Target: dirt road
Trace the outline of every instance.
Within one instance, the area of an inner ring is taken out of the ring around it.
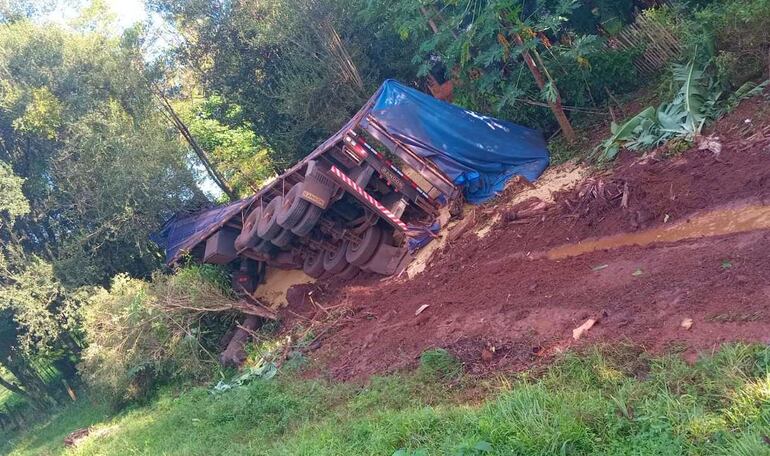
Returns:
[[[443,346],[462,359],[470,373],[521,369],[571,347],[611,341],[629,341],[652,351],[677,351],[690,359],[724,341],[770,341],[770,229],[770,108],[762,98],[745,103],[713,128],[723,146],[720,154],[696,148],[674,158],[623,156],[611,171],[596,171],[575,189],[558,194],[548,210],[524,221],[509,215],[530,202],[508,208],[505,197],[490,207],[502,214],[489,235],[480,239],[471,231],[435,255],[426,271],[412,280],[361,278],[353,283],[313,285],[313,301],[324,307],[347,310],[342,318],[333,320],[313,345],[311,356],[319,361],[320,374],[342,379],[358,379],[415,365],[422,350]],[[288,322],[321,318],[321,310],[306,301],[305,289],[296,291],[285,316]],[[577,341],[571,331],[589,318],[599,321]],[[596,239],[594,248],[612,246],[616,248],[583,252]],[[653,241],[646,245],[626,245],[640,240]],[[681,326],[685,319],[693,320],[689,330]],[[668,236],[671,229],[679,230],[683,236]],[[418,308],[429,305],[417,316]]]

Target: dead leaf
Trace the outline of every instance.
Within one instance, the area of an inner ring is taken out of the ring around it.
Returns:
[[[693,320],[690,318],[686,318],[684,319],[683,319],[680,325],[683,329],[688,330],[692,327],[693,323]]]
[[[415,313],[415,317],[416,316],[420,314],[431,305],[427,304],[424,304],[420,306]]]
[[[589,330],[598,322],[594,319],[588,319],[581,325],[573,330],[573,339],[578,340]]]
[[[482,360],[486,362],[490,362],[494,357],[494,355],[496,351],[496,347],[490,343],[488,341],[485,346],[482,350],[481,356]]]

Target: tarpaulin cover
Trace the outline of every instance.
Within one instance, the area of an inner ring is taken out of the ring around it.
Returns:
[[[409,146],[417,154],[433,161],[457,186],[462,186],[467,201],[474,203],[484,202],[503,190],[507,179],[519,174],[531,182],[537,179],[549,165],[549,153],[541,132],[505,121],[482,115],[442,101],[392,80],[387,80],[380,89],[370,114],[392,135]]]
[[[165,248],[167,262],[174,260],[181,251],[191,249],[205,238],[213,228],[220,227],[233,217],[238,214],[253,201],[255,197],[246,198],[226,205],[204,210],[194,214],[184,216],[178,215],[167,221],[160,231],[152,236],[152,240]]]

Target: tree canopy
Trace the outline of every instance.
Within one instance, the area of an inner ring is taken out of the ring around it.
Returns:
[[[408,81],[414,77],[411,43],[403,43],[387,21],[363,21],[360,12],[367,7],[365,0],[244,0],[234,1],[152,0],[147,3],[166,18],[181,35],[183,44],[175,50],[177,61],[193,70],[207,90],[219,96],[226,104],[239,106],[236,116],[218,116],[218,121],[235,127],[245,121],[268,148],[273,167],[280,171],[308,153],[331,132],[336,131],[366,100],[385,78],[392,77]]]
[[[208,203],[196,183],[188,152],[159,110],[148,87],[150,75],[145,71],[138,42],[130,32],[119,38],[91,30],[74,30],[20,19],[0,26],[0,312],[4,317],[0,322],[3,351],[0,360],[17,379],[34,389],[35,371],[28,366],[32,359],[44,357],[54,359],[73,350],[76,312],[83,293],[77,288],[106,284],[115,273],[123,272],[145,277],[160,266],[162,257],[148,236],[176,211]]]

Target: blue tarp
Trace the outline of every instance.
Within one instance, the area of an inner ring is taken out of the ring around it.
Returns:
[[[462,186],[467,201],[478,204],[488,200],[504,189],[505,182],[514,175],[520,175],[531,182],[537,179],[549,165],[549,155],[545,140],[540,132],[505,121],[482,115],[442,101],[392,80],[388,80],[382,85],[370,113],[389,133],[408,145],[416,153],[431,160],[456,184]]]
[[[170,262],[176,259],[177,255],[192,248],[206,237],[213,227],[220,227],[243,210],[253,201],[255,197],[250,197],[222,206],[210,208],[193,214],[185,215],[178,215],[168,220],[160,231],[150,238],[164,248],[166,253],[166,262]]]

